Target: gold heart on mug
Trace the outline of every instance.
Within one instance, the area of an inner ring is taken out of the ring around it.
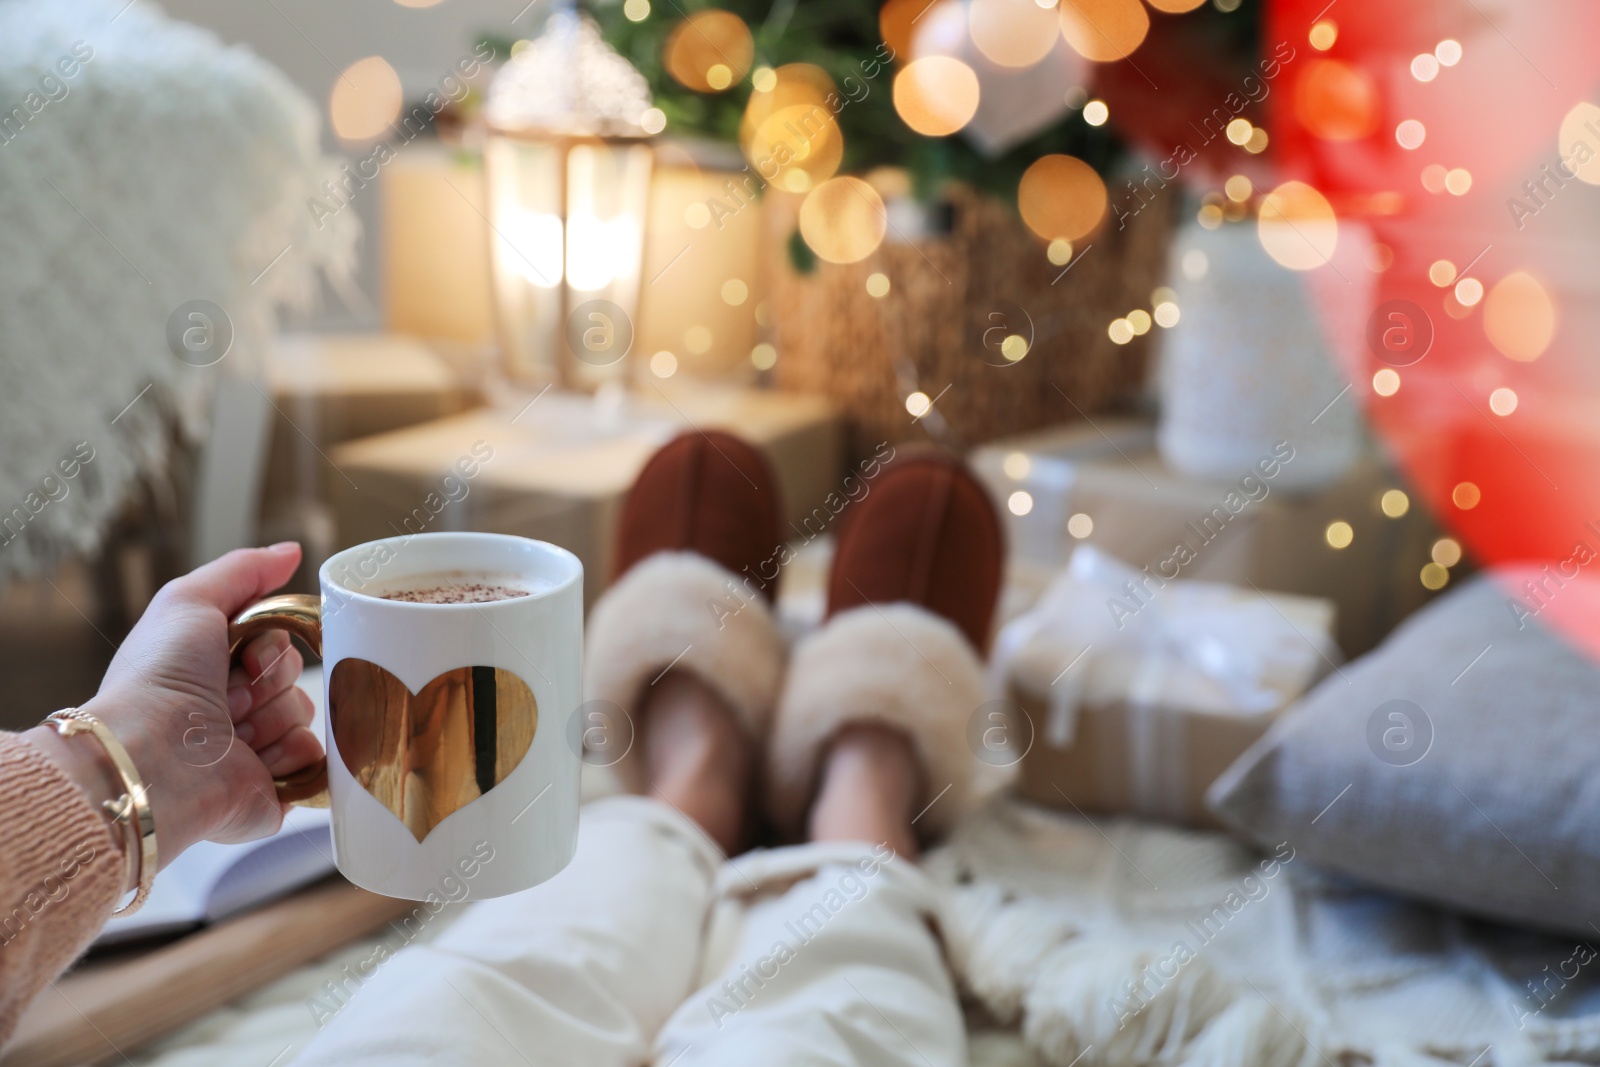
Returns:
[[[414,693],[385,668],[358,658],[345,658],[334,665],[327,694],[331,728],[343,764],[362,787],[404,823],[420,844],[442,820],[485,794],[510,775],[528,751],[538,725],[537,701],[528,685],[513,672],[490,667],[460,667],[440,674]]]

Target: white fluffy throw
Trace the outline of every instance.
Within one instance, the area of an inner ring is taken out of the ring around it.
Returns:
[[[0,383],[0,580],[31,572],[65,550],[92,550],[135,481],[164,467],[173,430],[198,435],[212,377],[244,368],[270,328],[275,305],[311,298],[318,268],[347,270],[356,230],[353,212],[316,224],[306,204],[335,170],[320,154],[318,110],[280,72],[245,49],[227,46],[205,31],[168,19],[151,0],[0,0]],[[223,336],[229,325],[177,316],[195,354],[180,360],[169,342],[169,322],[181,305],[200,299],[222,307],[234,333],[230,351],[215,367],[198,367],[220,352],[205,342]]]
[[[1331,880],[1308,867],[1288,841],[1263,857],[1220,834],[1177,830],[1133,819],[1066,815],[998,799],[960,822],[946,846],[929,855],[925,866],[946,891],[940,920],[950,959],[966,992],[1002,1024],[1019,1026],[1035,1057],[1049,1066],[1294,1067],[1358,1063],[1379,1067],[1491,1067],[1600,1062],[1600,940],[1547,937],[1501,929]]]

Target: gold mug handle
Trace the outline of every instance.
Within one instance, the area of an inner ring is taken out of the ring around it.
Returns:
[[[281,629],[302,639],[315,655],[321,655],[320,596],[289,593],[268,598],[246,608],[233,619],[229,627],[229,655],[236,655],[245,644],[269,630]],[[278,800],[302,806],[324,808],[329,806],[327,764],[324,757],[298,771],[273,781]]]

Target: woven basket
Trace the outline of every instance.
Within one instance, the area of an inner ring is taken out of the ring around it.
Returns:
[[[952,222],[946,235],[909,242],[897,240],[894,227],[875,254],[850,266],[819,262],[811,273],[798,274],[783,252],[793,231],[797,197],[768,195],[769,247],[775,250],[768,284],[779,356],[776,373],[780,386],[831,396],[851,419],[851,451],[863,455],[881,443],[933,438],[958,449],[1044,425],[1082,418],[1128,402],[1143,384],[1153,331],[1120,346],[1107,335],[1110,322],[1136,308],[1150,309],[1151,291],[1162,282],[1173,216],[1171,197],[1149,205],[1119,230],[1113,221],[1079,247],[1069,269],[1050,264],[1041,245],[1008,206],[969,190],[955,190],[950,199]],[[1025,357],[1012,363],[1000,351],[1008,333],[1032,340]],[[932,412],[913,420],[906,399],[915,390],[937,400]],[[878,271],[890,278],[891,292],[880,300],[867,293],[866,279]]]

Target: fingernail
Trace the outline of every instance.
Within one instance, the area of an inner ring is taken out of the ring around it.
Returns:
[[[256,730],[252,723],[246,722],[238,725],[235,729],[235,735],[237,740],[241,743],[247,746],[251,745],[256,735]]]
[[[251,694],[248,687],[240,686],[228,690],[227,697],[228,705],[232,718],[236,719],[241,717],[249,711],[251,704]]]
[[[286,553],[300,548],[298,542],[290,540],[276,543],[268,547],[268,551],[279,553]]]

